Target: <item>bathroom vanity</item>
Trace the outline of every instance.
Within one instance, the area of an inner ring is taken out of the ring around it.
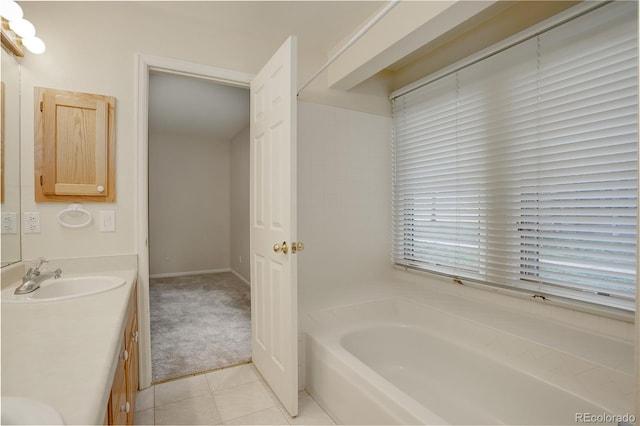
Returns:
[[[136,256],[114,256],[102,259],[50,260],[50,268],[62,268],[63,278],[82,277],[95,275],[121,277],[126,283],[108,291],[61,300],[42,302],[8,303],[3,300],[1,316],[2,338],[1,382],[2,396],[31,398],[51,406],[61,414],[66,424],[132,424],[138,380]],[[3,293],[19,284],[17,277],[24,275],[24,268],[19,265],[12,271],[4,267],[2,281]]]

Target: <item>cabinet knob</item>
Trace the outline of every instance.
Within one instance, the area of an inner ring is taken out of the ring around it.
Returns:
[[[129,402],[125,402],[127,403],[121,405],[120,407],[120,411],[123,412],[129,413],[130,411],[130,404]]]
[[[98,186],[96,187],[98,188],[96,188],[99,193],[105,192],[103,191],[105,190],[104,186],[100,185]]]
[[[136,330],[134,333],[134,340],[137,344],[139,337],[139,331]]]
[[[123,360],[127,361],[129,357],[128,351],[126,350],[125,349],[122,356]]]

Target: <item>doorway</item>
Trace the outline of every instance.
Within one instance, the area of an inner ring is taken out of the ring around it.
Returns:
[[[296,37],[290,36],[262,68],[257,76],[175,60],[138,54],[137,114],[138,130],[138,179],[136,203],[138,221],[136,246],[138,251],[138,311],[140,335],[140,388],[151,386],[151,348],[149,299],[148,192],[149,188],[148,165],[148,124],[149,74],[153,70],[203,77],[237,87],[251,87],[250,130],[250,216],[250,246],[252,357],[256,362],[255,353],[258,346],[263,353],[273,353],[268,360],[261,355],[255,365],[289,413],[294,417],[298,412],[298,391],[297,290],[296,257],[288,255],[284,241],[291,241],[291,255],[295,254],[294,246],[302,251],[302,245],[296,242],[295,142],[296,138],[296,70],[297,58]],[[277,241],[283,240],[281,251],[275,252],[276,246],[267,246],[264,238],[259,242],[255,229],[267,224],[284,235],[272,235]],[[280,295],[277,306],[269,302],[276,292]],[[291,220],[281,221],[276,214],[282,214]],[[265,275],[265,267],[273,271],[270,277]],[[272,260],[274,254],[284,254]],[[273,156],[273,148],[279,151]]]
[[[229,235],[226,239],[229,243],[219,243],[226,238],[216,239],[213,234],[208,239],[218,242],[217,247],[226,245],[227,254],[214,253],[209,249],[208,264],[202,262],[202,256],[198,258],[198,252],[193,256],[182,256],[188,246],[181,243],[183,249],[177,253],[169,246],[164,254],[161,247],[156,251],[153,246],[154,234],[147,233],[152,230],[153,216],[151,210],[152,195],[150,181],[150,169],[149,164],[153,161],[152,140],[150,136],[153,132],[149,106],[151,97],[150,82],[156,74],[162,77],[172,76],[190,80],[194,82],[210,84],[229,89],[242,88],[248,98],[248,84],[251,80],[251,75],[168,59],[139,55],[138,111],[140,123],[138,137],[143,142],[139,144],[138,183],[139,202],[138,206],[139,228],[138,237],[139,259],[139,277],[138,282],[139,294],[140,328],[150,332],[141,334],[140,384],[141,388],[149,387],[153,381],[151,355],[150,310],[149,273],[154,250],[161,256],[154,258],[155,275],[160,275],[160,279],[171,278],[172,275],[181,276],[185,274],[206,276],[219,273],[227,275],[222,281],[233,281],[248,288],[245,278],[250,274],[248,265],[243,269],[248,259],[237,255],[232,256],[236,264],[232,264],[231,250],[237,251],[248,250],[248,229],[246,229],[247,237],[246,248],[241,244],[231,243],[234,226],[229,222],[226,227]],[[188,214],[197,212],[211,217],[202,206],[182,200],[177,200],[171,205],[180,207],[181,215],[169,228],[181,229],[185,222],[197,222]],[[231,197],[231,180],[237,181],[237,168],[227,165],[227,209],[238,208],[237,201],[233,207],[229,204],[238,197]],[[173,114],[172,119],[182,117],[188,122],[181,124],[189,130],[199,126],[193,121],[188,121],[197,118],[198,111],[182,108],[180,114]],[[172,176],[177,182],[185,174],[192,173],[196,167],[180,174],[170,168],[164,167],[166,175]],[[229,147],[227,151],[229,164],[233,155],[243,156],[243,152],[237,153]],[[201,196],[195,199],[203,199],[202,193],[198,193],[189,187],[182,187],[180,192],[191,192]],[[178,137],[182,145],[178,144],[181,150],[188,151],[184,144],[190,138]],[[158,267],[157,258],[167,266],[172,266],[174,270]],[[227,263],[222,265],[215,263],[216,255],[218,259],[226,257]],[[247,103],[244,114],[248,126],[249,108]],[[177,104],[176,96],[170,95],[170,102]],[[228,221],[239,216],[227,213]],[[221,282],[220,277],[208,277],[216,281]],[[244,193],[248,193],[248,172],[246,172],[247,189]],[[248,146],[248,128],[247,126],[246,137]],[[209,122],[214,121],[209,114]],[[239,195],[244,191],[234,191]],[[187,232],[178,232],[183,236]],[[230,107],[228,102],[224,108]],[[232,146],[229,139],[227,145]],[[210,187],[215,183],[209,182]],[[238,241],[245,240],[240,237]],[[229,121],[228,116],[224,121]],[[156,238],[162,240],[162,236]]]
[[[249,90],[196,77],[151,70],[149,77],[148,135],[149,155],[149,228],[152,382],[156,383],[201,372],[249,362],[251,358],[250,331],[251,327],[249,273],[240,269],[243,256],[248,259],[249,233],[248,221],[249,201]],[[238,259],[232,266],[231,258]]]

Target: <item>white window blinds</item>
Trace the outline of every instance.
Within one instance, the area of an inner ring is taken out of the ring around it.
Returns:
[[[393,193],[393,261],[398,264],[487,283],[633,310],[635,294],[638,151],[638,83],[637,2],[621,2],[604,6],[495,55],[393,99],[394,132]]]

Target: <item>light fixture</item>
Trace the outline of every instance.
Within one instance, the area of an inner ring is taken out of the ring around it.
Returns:
[[[23,18],[23,11],[21,7],[13,0],[0,0],[0,15],[8,21],[13,21],[18,20]]]
[[[9,28],[15,33],[19,36],[23,38],[34,37],[36,32],[34,25],[29,21],[23,18],[16,20],[10,20],[9,24]]]
[[[46,49],[45,43],[38,37],[33,36],[31,37],[23,38],[22,43],[31,53],[38,54],[43,54]]]
[[[36,30],[33,24],[28,20],[23,18],[23,9],[13,0],[0,0],[0,14],[2,18],[2,37],[3,45],[7,45],[11,46],[11,52],[20,57],[24,55],[21,45],[28,49],[31,53],[40,54],[44,52],[46,48],[45,44],[41,38],[35,36]]]

